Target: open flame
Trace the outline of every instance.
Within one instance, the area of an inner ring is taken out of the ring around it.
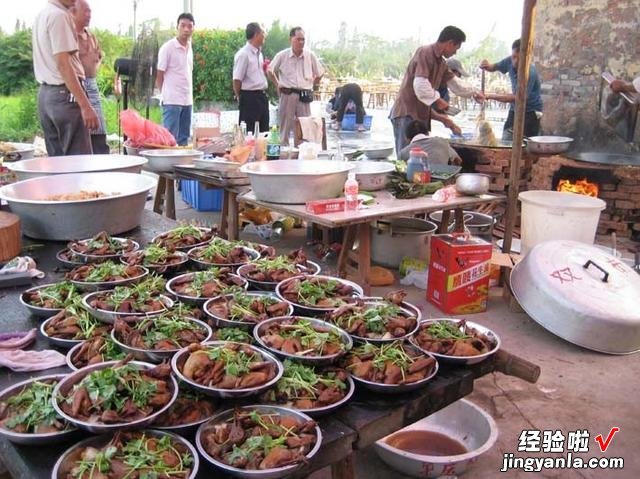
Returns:
[[[585,195],[593,197],[598,197],[599,188],[597,184],[589,182],[585,179],[579,180],[575,182],[571,182],[570,180],[563,179],[558,182],[557,191],[562,192],[567,192]]]

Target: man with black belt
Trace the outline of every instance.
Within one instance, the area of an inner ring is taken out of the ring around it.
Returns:
[[[266,93],[267,85],[267,79],[265,74],[263,54],[261,50],[265,40],[265,33],[258,23],[253,22],[246,25],[246,35],[247,43],[235,55],[233,73],[233,88],[234,94],[239,103],[239,122],[245,121],[248,131],[253,132],[256,120],[260,122],[260,131],[265,132],[269,130],[269,105]]]
[[[324,69],[313,52],[304,48],[305,42],[305,31],[300,27],[293,27],[290,32],[290,38],[291,48],[283,50],[276,54],[269,66],[268,73],[279,93],[279,119],[280,137],[283,144],[288,142],[289,134],[294,128],[296,118],[310,116],[310,104],[313,100],[313,90],[318,84],[324,73]]]
[[[92,154],[89,130],[98,128],[99,124],[98,116],[92,106],[83,87],[84,71],[79,57],[77,40],[73,18],[68,10],[75,5],[75,0],[49,0],[46,6],[37,16],[34,24],[32,36],[34,69],[35,77],[40,85],[38,100],[39,115],[44,133],[46,146],[49,156]]]

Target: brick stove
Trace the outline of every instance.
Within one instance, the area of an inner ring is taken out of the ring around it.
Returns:
[[[597,234],[608,234],[614,232],[618,235],[640,241],[640,166],[625,166],[589,163],[575,160],[558,155],[553,156],[542,156],[533,159],[527,189],[555,190],[559,179],[578,180],[583,178],[590,182],[598,184],[599,188],[598,197],[602,199],[607,203],[607,207],[601,214]]]
[[[635,241],[640,241],[640,164],[636,166],[625,166],[593,163],[571,159],[560,155],[544,156],[532,155],[523,150],[523,159],[519,184],[519,191],[539,189],[544,190],[555,190],[560,179],[580,180],[586,179],[599,185],[598,197],[607,202],[607,207],[601,214],[597,235],[605,235],[615,232],[619,238],[628,238]],[[511,149],[479,147],[466,147],[454,147],[463,160],[463,171],[476,172],[488,174],[492,178],[490,190],[497,193],[506,194],[509,184],[509,166],[511,158]],[[494,230],[494,235],[502,237],[503,227],[499,222]],[[499,216],[504,213],[504,205],[500,205],[491,213]],[[516,235],[519,231],[519,218],[516,222]]]

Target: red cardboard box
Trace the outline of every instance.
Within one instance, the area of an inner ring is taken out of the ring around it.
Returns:
[[[448,314],[465,314],[478,313],[486,310],[488,297],[490,270],[490,262],[492,254],[492,245],[482,239],[466,235],[456,235],[444,234],[431,236],[430,262],[428,275],[427,300]]]

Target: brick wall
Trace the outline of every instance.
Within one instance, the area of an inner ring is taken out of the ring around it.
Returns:
[[[611,71],[615,76],[629,80],[640,75],[640,6],[637,0],[538,0],[535,30],[534,59],[541,78],[543,98],[545,105],[542,127],[544,134],[573,136],[579,149],[585,150],[594,147],[611,151],[628,152],[640,151],[639,145],[630,145],[619,139],[599,123],[598,100],[602,71]]]

